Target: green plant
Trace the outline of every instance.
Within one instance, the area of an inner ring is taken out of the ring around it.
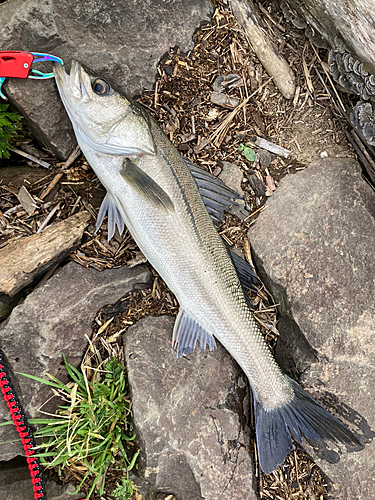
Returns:
[[[128,477],[123,477],[120,484],[114,489],[112,493],[113,497],[117,500],[129,500],[134,492],[135,486],[133,482],[129,481]]]
[[[255,151],[247,144],[245,144],[245,145],[241,143],[238,149],[241,153],[242,152],[248,161],[253,162],[255,159]]]
[[[15,113],[8,111],[8,105],[4,104],[0,104],[0,158],[9,158],[9,150],[12,146],[12,140],[17,136],[17,132],[20,127],[19,121],[22,117]]]
[[[42,450],[38,455],[42,464],[48,467],[57,467],[60,473],[67,466],[84,479],[78,485],[76,493],[90,476],[93,481],[87,499],[95,489],[102,496],[104,492],[105,480],[108,469],[113,468],[128,471],[132,469],[140,451],[128,455],[128,451],[133,445],[135,435],[129,436],[131,429],[129,418],[131,404],[126,393],[126,381],[124,369],[116,358],[107,359],[104,369],[97,369],[93,378],[89,382],[86,371],[80,371],[68,363],[64,357],[65,367],[73,382],[66,384],[49,375],[51,381],[25,374],[21,374],[53,387],[55,392],[70,405],[60,406],[55,419],[33,419],[30,423],[46,425],[36,431],[34,435],[42,439],[42,444],[37,447]],[[127,482],[121,488],[131,495],[136,487],[132,482],[124,478]]]

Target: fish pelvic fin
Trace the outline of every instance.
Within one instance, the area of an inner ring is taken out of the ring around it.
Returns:
[[[98,231],[102,223],[106,214],[108,215],[108,241],[111,240],[115,232],[117,226],[120,236],[124,230],[124,222],[122,217],[117,207],[114,199],[112,195],[107,192],[101,204],[97,218],[96,227],[96,232]]]
[[[294,397],[288,404],[272,410],[266,410],[254,395],[255,423],[258,458],[261,468],[265,474],[269,474],[282,464],[288,454],[293,448],[291,434],[301,445],[301,433],[308,439],[326,439],[352,446],[361,447],[359,440],[336,418],[312,398],[293,380],[285,375],[294,392]]]

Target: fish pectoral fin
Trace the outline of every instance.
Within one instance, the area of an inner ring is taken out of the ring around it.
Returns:
[[[117,207],[114,199],[112,195],[107,192],[101,204],[97,218],[96,227],[96,233],[101,225],[106,214],[108,214],[108,241],[111,240],[115,232],[116,226],[117,226],[120,236],[123,232],[124,228],[124,222],[122,217]]]
[[[124,161],[123,166],[120,172],[121,175],[124,179],[143,199],[157,208],[160,208],[166,211],[174,211],[174,206],[172,201],[166,192],[147,174],[143,171],[133,162],[127,158]]]
[[[195,350],[196,344],[199,339],[200,350],[204,352],[207,344],[211,352],[217,346],[214,337],[205,330],[191,317],[181,308],[180,309],[174,325],[172,341],[172,348],[177,350],[177,357],[179,358],[190,353]]]

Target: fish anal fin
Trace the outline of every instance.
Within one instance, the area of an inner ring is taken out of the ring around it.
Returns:
[[[167,211],[174,211],[174,206],[172,201],[166,192],[146,173],[133,162],[129,158],[125,158],[122,168],[120,172],[123,178],[137,193],[140,196],[148,203],[157,208]]]
[[[179,358],[190,353],[195,350],[197,342],[199,341],[201,351],[205,350],[207,345],[211,351],[215,349],[216,345],[214,337],[205,330],[190,316],[182,309],[180,309],[173,329],[172,346],[177,352],[177,357]]]
[[[96,225],[96,233],[101,225],[103,221],[106,214],[108,215],[108,241],[111,240],[115,232],[117,226],[120,236],[124,230],[124,222],[122,217],[117,207],[114,199],[112,195],[107,192],[101,204],[97,218]]]

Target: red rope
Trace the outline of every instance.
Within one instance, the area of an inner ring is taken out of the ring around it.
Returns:
[[[32,432],[24,414],[22,407],[11,384],[9,376],[3,363],[3,359],[0,351],[0,388],[21,440],[25,454],[33,486],[34,498],[36,500],[47,500],[42,475],[42,471],[39,460],[35,455],[35,443],[33,437]]]

